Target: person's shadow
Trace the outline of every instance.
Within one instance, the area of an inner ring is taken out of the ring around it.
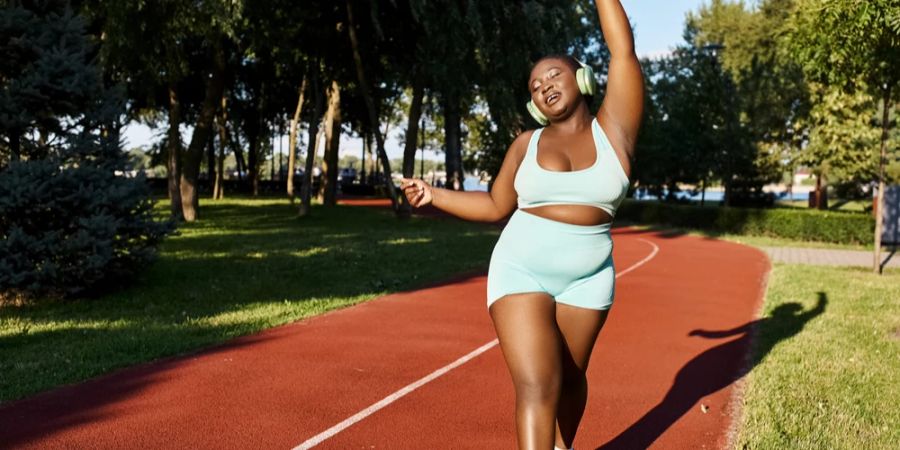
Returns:
[[[673,385],[662,400],[632,425],[610,441],[596,450],[621,449],[640,449],[647,448],[672,425],[703,398],[733,383],[751,371],[755,365],[760,363],[776,344],[799,333],[807,322],[823,312],[828,301],[826,293],[819,292],[817,305],[808,311],[803,311],[803,307],[797,303],[782,304],[774,309],[770,317],[759,319],[733,329],[716,331],[694,329],[688,335],[713,339],[739,335],[740,337],[709,349],[691,360],[677,373]],[[754,342],[753,355],[746,359],[752,338]]]

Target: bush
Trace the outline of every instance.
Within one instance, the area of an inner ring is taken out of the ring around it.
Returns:
[[[154,221],[148,187],[142,178],[128,178],[117,176],[108,168],[86,165],[74,165],[64,168],[52,160],[32,160],[24,162],[14,162],[0,172],[0,297],[67,296],[81,295],[115,286],[132,277],[138,267],[152,259],[158,244],[172,229],[172,222]]]
[[[872,244],[874,235],[874,219],[870,215],[857,213],[794,209],[764,209],[709,207],[674,205],[656,202],[626,201],[617,212],[617,218],[644,224],[655,224],[741,234],[779,237],[802,240],[839,243]]]

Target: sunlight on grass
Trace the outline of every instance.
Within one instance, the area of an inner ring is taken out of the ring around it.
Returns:
[[[878,277],[866,269],[840,268],[776,264],[770,278],[763,317],[768,317],[779,307],[801,307],[807,312],[823,301],[822,313],[811,319],[797,335],[785,338],[777,323],[764,323],[759,330],[754,355],[756,365],[748,378],[743,405],[743,417],[735,448],[810,448],[873,449],[892,448],[900,439],[900,410],[897,406],[900,390],[897,375],[900,371],[900,340],[896,334],[900,324],[900,272],[894,271]]]
[[[402,238],[398,239],[394,239],[379,241],[379,244],[394,245],[420,244],[426,243],[430,243],[432,240],[429,238],[417,238],[411,239]]]
[[[25,307],[0,306],[0,403],[64,384],[77,382],[119,368],[163,357],[182,354],[237,337],[371,299],[386,293],[417,288],[477,269],[485,269],[499,228],[452,220],[411,219],[399,220],[388,211],[359,207],[314,207],[312,215],[301,219],[286,199],[228,199],[220,201],[201,200],[200,221],[181,224],[177,234],[166,239],[156,262],[144,270],[130,288],[98,298],[69,301],[44,301]],[[154,210],[161,216],[168,214],[168,204],[159,202]],[[416,261],[414,271],[400,261]]]

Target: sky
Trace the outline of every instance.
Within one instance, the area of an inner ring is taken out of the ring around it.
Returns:
[[[639,56],[656,56],[667,52],[672,48],[683,41],[682,35],[686,13],[690,11],[696,11],[704,4],[710,2],[702,0],[622,0],[623,5],[634,27],[635,49]]]
[[[698,10],[701,5],[709,2],[705,0],[621,0],[624,8],[634,26],[635,48],[638,56],[659,56],[668,52],[682,41],[682,33],[686,12]],[[158,138],[154,136],[154,131],[143,125],[131,124],[124,131],[127,149],[140,146],[147,147],[154,143]],[[342,136],[340,155],[350,154],[357,155],[361,154],[362,140]],[[402,158],[402,144],[390,135],[385,145],[389,158]],[[426,159],[442,159],[442,155],[426,151]],[[287,136],[283,136],[281,148],[287,148]],[[189,130],[183,130],[186,143],[190,138]]]

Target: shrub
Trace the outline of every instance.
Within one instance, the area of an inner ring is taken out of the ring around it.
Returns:
[[[142,178],[129,178],[117,176],[108,168],[90,165],[71,165],[64,167],[52,160],[33,160],[24,162],[14,162],[0,172],[0,297],[17,298],[39,296],[73,296],[112,287],[132,277],[138,267],[152,259],[157,245],[172,229],[172,222],[154,221],[148,187]]]
[[[707,207],[676,205],[654,202],[626,201],[617,212],[617,218],[644,224],[657,224],[722,232],[779,237],[803,240],[840,243],[869,244],[873,243],[874,227],[874,220],[870,215],[857,213],[794,209],[766,209]]]

